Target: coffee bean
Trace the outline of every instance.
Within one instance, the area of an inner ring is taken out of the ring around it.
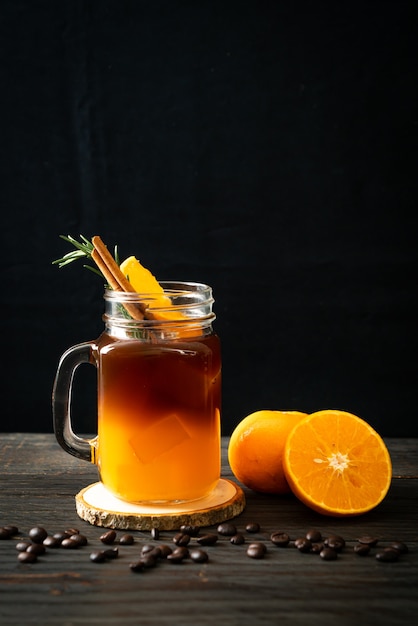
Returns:
[[[203,550],[197,548],[192,550],[191,550],[189,554],[191,559],[195,562],[199,563],[203,563],[208,561],[209,559],[207,552]]]
[[[129,534],[123,534],[119,539],[119,544],[124,545],[131,545],[134,543],[134,539],[133,535]]]
[[[161,544],[158,546],[161,554],[161,558],[167,558],[168,555],[172,553],[173,549],[169,546],[164,544]]]
[[[369,554],[371,547],[369,543],[362,543],[358,542],[360,543],[355,544],[353,548],[354,552],[360,556],[365,556]]]
[[[277,532],[273,532],[270,536],[270,540],[271,540],[273,544],[277,545],[279,547],[285,547],[289,545],[290,539],[289,535],[287,533],[281,532],[275,531]]]
[[[209,545],[213,545],[217,542],[218,538],[218,535],[213,533],[208,533],[197,538],[197,543],[208,546]]]
[[[264,543],[260,542],[254,542],[250,544],[249,545],[247,549],[247,554],[250,558],[259,559],[263,559],[267,551],[267,549]]]
[[[172,553],[167,555],[167,561],[168,561],[175,564],[180,563],[189,556],[189,552],[188,548],[181,546],[172,551]]]
[[[70,536],[72,535],[76,535],[80,533],[79,529],[75,528],[69,528],[64,531],[66,535]]]
[[[25,563],[34,563],[37,561],[37,557],[36,553],[32,552],[28,552],[27,551],[23,552],[19,552],[18,556],[17,557],[20,562]]]
[[[200,528],[199,526],[189,525],[181,525],[180,527],[180,531],[187,534],[192,537],[196,537],[198,536],[200,532]]]
[[[60,547],[61,543],[61,539],[48,535],[43,541],[43,545],[49,548],[56,548]]]
[[[46,550],[45,546],[42,544],[38,544],[35,543],[31,544],[27,547],[26,552],[35,553],[33,554],[40,555],[45,554]]]
[[[104,550],[104,554],[106,559],[114,559],[118,558],[119,554],[118,552],[118,548],[113,548]]]
[[[160,535],[160,532],[158,528],[153,527],[151,530],[151,537],[156,540],[158,540]]]
[[[157,559],[163,558],[163,552],[160,545],[156,546],[155,546],[154,550],[150,553],[153,554]]]
[[[231,523],[222,523],[217,527],[217,531],[220,535],[227,536],[232,536],[236,534],[237,534],[237,529],[235,525]]]
[[[314,554],[320,554],[323,549],[324,549],[325,545],[322,541],[318,541],[320,542],[312,542],[312,544],[310,552]]]
[[[329,561],[330,560],[335,560],[339,557],[338,556],[337,550],[334,549],[330,547],[324,547],[322,551],[321,549],[320,555],[321,559]]]
[[[63,539],[68,538],[71,536],[64,532],[57,532],[52,535],[54,539],[58,539],[61,543]]]
[[[76,549],[79,547],[79,543],[76,541],[70,538],[65,538],[61,543],[61,547],[65,549]]]
[[[141,554],[145,554],[151,552],[155,549],[155,545],[153,544],[143,544],[141,547]]]
[[[27,541],[20,541],[15,546],[17,551],[21,552],[25,552],[30,545],[32,545],[32,543]]]
[[[146,555],[150,555],[157,559],[162,557],[162,551],[160,547],[161,546],[153,546],[145,545],[141,551],[141,554],[145,556]]]
[[[88,542],[87,537],[81,534],[74,534],[69,537],[70,542],[71,541],[73,541],[79,546],[83,546],[87,545]]]
[[[142,556],[141,557],[140,559],[144,565],[145,568],[148,569],[155,567],[157,564],[157,558],[154,554],[150,553],[147,553]]]
[[[44,540],[48,535],[47,531],[42,527],[34,527],[29,530],[29,536],[31,540],[35,543],[37,543],[42,544]]]
[[[236,545],[241,545],[245,543],[245,537],[241,533],[237,533],[230,538],[230,543]]]
[[[250,522],[252,523],[248,523],[245,528],[246,532],[251,533],[258,533],[260,530],[260,526],[259,524],[255,522]]]
[[[316,543],[321,542],[322,538],[322,535],[320,531],[316,529],[311,529],[309,530],[308,530],[305,536],[307,539],[311,541]]]
[[[325,545],[339,552],[340,551],[345,547],[345,542],[344,538],[338,535],[331,535],[325,539]]]
[[[397,550],[399,553],[403,554],[408,553],[408,546],[404,543],[399,541],[395,541],[390,544],[389,548]]]
[[[376,558],[378,561],[385,562],[394,562],[398,560],[399,556],[399,551],[395,549],[391,548],[386,548],[376,553]]]
[[[143,560],[140,559],[136,561],[131,563],[130,562],[129,568],[134,572],[143,572],[146,568],[144,563]]]
[[[95,563],[102,563],[106,561],[106,559],[105,552],[101,550],[96,550],[90,554],[90,560]]]
[[[18,534],[18,529],[16,526],[12,525],[8,525],[0,527],[0,540],[5,539],[9,539],[13,537],[14,535]]]
[[[177,545],[180,546],[185,546],[189,544],[191,537],[186,533],[179,532],[181,533],[177,533],[173,538],[173,542]]]
[[[312,542],[308,539],[305,537],[300,537],[295,540],[295,547],[301,552],[306,553],[311,551],[312,547]]]
[[[372,547],[378,544],[378,538],[370,536],[363,536],[357,539],[360,544],[365,544],[370,546]]]
[[[114,543],[115,540],[117,535],[115,531],[113,530],[109,530],[100,536],[100,540],[104,543],[106,544],[110,544]]]

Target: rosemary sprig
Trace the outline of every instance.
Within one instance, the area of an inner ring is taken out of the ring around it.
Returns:
[[[70,251],[62,257],[53,261],[52,264],[58,265],[59,269],[77,260],[84,259],[91,259],[92,253],[94,249],[93,243],[84,236],[80,234],[80,241],[78,241],[70,235],[60,235],[61,238],[75,247],[75,250]],[[96,266],[86,265],[82,266],[103,278],[103,275]],[[114,258],[117,264],[120,265],[117,246],[115,246]]]

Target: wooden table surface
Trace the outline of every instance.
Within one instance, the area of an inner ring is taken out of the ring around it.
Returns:
[[[148,542],[173,545],[174,531],[162,532],[158,540],[152,538],[149,532],[134,531],[135,543],[130,546],[118,546],[119,557],[101,564],[90,562],[91,551],[105,547],[98,537],[105,531],[80,519],[75,510],[74,496],[80,489],[97,480],[96,468],[67,454],[57,445],[53,434],[0,434],[1,483],[0,500],[0,526],[14,524],[20,529],[17,537],[0,541],[0,625],[124,625],[204,624],[235,625],[298,624],[378,626],[416,623],[418,614],[418,439],[386,439],[393,463],[393,482],[385,501],[372,512],[358,518],[341,519],[319,516],[292,497],[272,497],[245,490],[247,502],[245,511],[233,521],[246,538],[246,545],[232,545],[227,537],[220,535],[217,544],[208,548],[209,561],[202,565],[189,560],[177,565],[161,560],[156,567],[136,574],[128,566],[139,556],[141,545]],[[75,550],[51,549],[34,564],[19,563],[15,544],[35,526],[43,526],[51,534],[76,526],[88,539],[88,545]],[[286,531],[293,540],[312,528],[319,529],[323,535],[340,534],[346,539],[346,547],[336,561],[324,561],[318,555],[301,553],[295,547],[279,548],[269,541],[272,531]],[[405,541],[410,551],[394,563],[382,563],[375,559],[375,551],[395,540]],[[372,554],[361,558],[353,550],[356,539],[367,534],[380,539]],[[252,540],[263,540],[268,548],[265,558],[258,560],[247,557],[246,550]],[[223,457],[222,476],[232,478],[226,455],[228,440],[224,438],[222,444]],[[244,529],[249,522],[259,522],[261,530],[252,536]]]

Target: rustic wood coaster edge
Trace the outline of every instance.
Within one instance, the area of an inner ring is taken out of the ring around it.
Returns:
[[[220,523],[233,518],[240,514],[244,509],[246,504],[244,491],[235,483],[227,479],[220,479],[233,486],[235,494],[223,503],[193,511],[182,511],[170,513],[166,511],[162,513],[143,513],[121,512],[103,509],[85,501],[84,495],[88,489],[94,486],[94,484],[83,489],[75,496],[76,510],[80,518],[95,526],[124,530],[150,530],[154,528],[162,530],[174,530],[179,529],[181,525],[208,526]]]

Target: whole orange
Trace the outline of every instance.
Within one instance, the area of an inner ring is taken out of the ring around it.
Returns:
[[[290,488],[284,474],[283,465],[283,455],[287,436],[296,424],[308,414],[296,411],[261,410],[253,413],[241,420],[235,428],[230,439],[228,449],[228,458],[231,469],[234,475],[241,483],[255,491],[274,494],[286,494],[290,492]]]

